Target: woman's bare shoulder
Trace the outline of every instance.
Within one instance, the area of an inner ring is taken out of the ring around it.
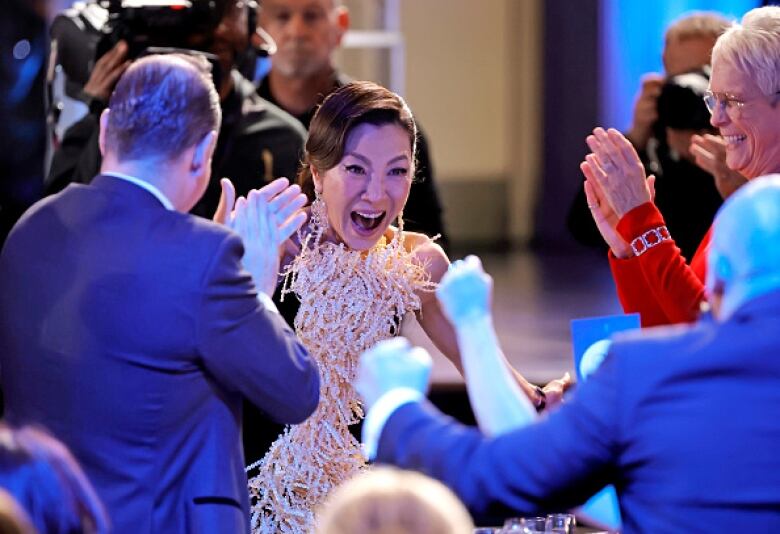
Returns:
[[[424,234],[413,232],[404,232],[404,244],[407,250],[412,253],[416,260],[420,263],[427,266],[432,281],[438,282],[447,270],[450,263],[449,259],[443,248],[430,238]]]

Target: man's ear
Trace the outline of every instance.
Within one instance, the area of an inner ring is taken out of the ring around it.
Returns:
[[[724,255],[717,255],[715,258],[715,264],[713,268],[716,279],[717,280],[722,283],[727,283],[731,281],[734,275],[731,263]]]
[[[99,120],[99,148],[101,156],[105,158],[106,150],[106,134],[108,121],[110,112],[110,108],[106,108],[101,114]]]
[[[190,167],[191,172],[196,173],[200,173],[205,168],[210,168],[212,158],[216,145],[218,135],[216,131],[209,131],[196,145],[194,150]]]
[[[710,296],[718,297],[722,296],[726,288],[732,282],[734,274],[731,263],[724,255],[711,253],[709,259],[707,279],[707,291]]]
[[[338,6],[336,9],[336,21],[338,30],[336,40],[336,45],[339,46],[340,45],[344,35],[350,27],[350,18],[349,11],[346,6]]]

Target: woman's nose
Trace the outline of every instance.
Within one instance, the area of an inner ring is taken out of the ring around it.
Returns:
[[[366,187],[363,193],[363,198],[370,201],[378,201],[384,196],[384,182],[381,177],[371,175],[366,185]]]
[[[717,128],[721,127],[729,122],[730,118],[727,113],[724,104],[723,106],[719,100],[714,107],[712,111],[710,119],[710,123],[713,127]]]

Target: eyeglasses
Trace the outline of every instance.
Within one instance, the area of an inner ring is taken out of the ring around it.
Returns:
[[[716,109],[727,112],[727,113],[741,110],[745,106],[746,101],[735,97],[727,93],[706,91],[703,99],[707,108],[712,115]],[[775,96],[780,95],[780,90],[772,95]],[[752,99],[751,100],[757,99],[759,97]]]

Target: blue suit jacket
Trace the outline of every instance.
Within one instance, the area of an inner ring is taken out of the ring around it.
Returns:
[[[388,420],[380,439],[377,460],[423,471],[446,482],[475,512],[484,512],[497,502],[526,515],[548,510],[562,511],[581,503],[608,482],[617,487],[626,533],[772,532],[780,526],[780,292],[749,302],[724,324],[703,322],[691,327],[659,329],[617,341],[599,371],[580,387],[564,406],[539,423],[490,440],[474,430],[445,419],[427,404],[404,404]]]
[[[74,185],[34,206],[13,229],[0,258],[0,363],[8,417],[14,424],[37,423],[47,428],[71,448],[106,504],[117,533],[248,532],[248,497],[241,442],[241,399],[245,397],[280,423],[300,423],[316,408],[320,391],[317,367],[279,315],[265,310],[259,303],[249,274],[241,269],[242,246],[238,236],[209,221],[165,209],[153,195],[134,184],[108,176],[98,176],[90,186]]]

